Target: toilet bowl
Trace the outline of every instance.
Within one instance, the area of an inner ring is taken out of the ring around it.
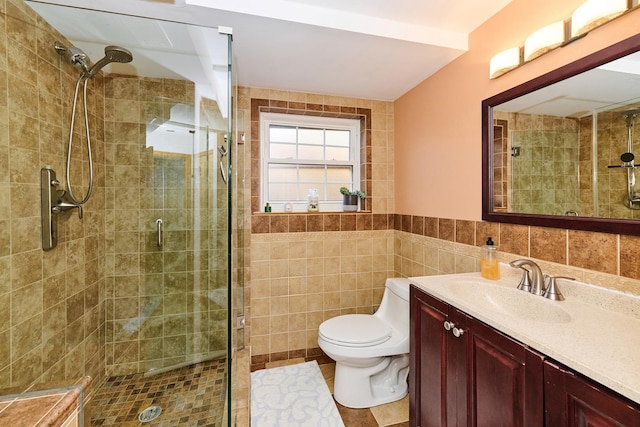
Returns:
[[[336,362],[334,385],[334,399],[344,406],[352,408],[366,408],[402,399],[408,392],[407,380],[409,365],[409,280],[400,278],[388,278],[380,307],[373,315],[353,314],[338,316],[325,321],[319,326],[318,343],[325,354]]]

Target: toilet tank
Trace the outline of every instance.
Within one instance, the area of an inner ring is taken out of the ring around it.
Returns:
[[[402,278],[388,278],[386,281],[385,289],[380,306],[374,315],[380,318],[391,325],[396,329],[407,335],[409,334],[409,296],[410,280]]]

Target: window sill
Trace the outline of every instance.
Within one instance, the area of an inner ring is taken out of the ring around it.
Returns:
[[[268,213],[256,212],[252,215],[251,234],[272,233],[315,232],[388,230],[393,228],[394,220],[394,214],[374,214],[370,211],[355,211],[351,212],[337,211],[333,212],[323,211],[319,212],[274,212]]]

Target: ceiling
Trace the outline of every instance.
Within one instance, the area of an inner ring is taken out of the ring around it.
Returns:
[[[596,112],[625,109],[630,105],[637,105],[640,100],[640,53],[636,52],[600,66],[518,97],[494,107],[500,111],[553,116],[578,118],[592,115]]]
[[[78,47],[86,51],[90,57],[100,58],[102,45],[118,44],[134,52],[134,62],[117,70],[141,75],[174,77],[178,75],[197,81],[202,78],[212,80],[209,66],[198,66],[200,76],[188,75],[185,58],[203,50],[192,37],[174,37],[162,27],[129,23],[119,15],[115,17],[119,25],[114,24],[114,14],[97,14],[91,10],[119,13],[187,23],[209,27],[223,26],[232,28],[234,61],[238,84],[245,86],[384,100],[394,100],[468,50],[468,34],[509,3],[509,0],[214,0],[36,0],[27,2]],[[158,32],[166,43],[160,48],[154,40]],[[51,5],[71,6],[79,9],[59,8]],[[219,58],[210,67],[220,68]]]

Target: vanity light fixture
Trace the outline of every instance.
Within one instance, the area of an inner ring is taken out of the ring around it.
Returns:
[[[599,26],[625,12],[628,7],[628,0],[588,0],[575,10],[571,17],[571,37],[577,37]]]
[[[554,48],[559,46],[564,42],[565,36],[565,23],[561,21],[546,26],[534,32],[525,40],[524,47],[524,61],[532,60]]]
[[[560,46],[564,46],[584,36],[590,31],[603,24],[639,6],[640,0],[587,0],[576,9],[567,21],[554,23],[539,29],[527,37],[522,47],[517,47],[506,50],[497,54],[490,59],[489,79],[494,79],[517,67],[542,55],[547,52]]]
[[[506,50],[495,55],[490,61],[490,78],[496,78],[521,64],[521,49],[518,47],[514,47]]]

